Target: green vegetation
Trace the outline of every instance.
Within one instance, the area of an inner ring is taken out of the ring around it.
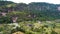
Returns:
[[[9,1],[0,1],[0,34],[12,34],[17,32],[21,32],[19,34],[21,34],[22,31],[22,33],[27,34],[60,34],[60,10],[58,10],[58,6],[59,8],[60,6],[59,4],[52,4],[41,2],[33,2],[28,4],[22,3],[16,3]]]
[[[47,22],[45,23],[44,22],[41,22],[41,24],[36,22],[34,23],[32,20],[31,22],[25,21],[24,22],[21,22],[18,24],[19,26],[16,27],[16,28],[14,28],[15,27],[15,25],[8,25],[8,24],[3,24],[3,25],[0,25],[0,32],[4,33],[4,34],[12,34],[12,33],[20,31],[20,32],[23,32],[24,34],[60,34],[60,26],[59,25],[60,25],[60,23],[55,23],[55,22],[54,23],[51,21],[52,23],[47,23]],[[32,21],[33,23],[31,23]],[[19,26],[21,26],[19,27]]]

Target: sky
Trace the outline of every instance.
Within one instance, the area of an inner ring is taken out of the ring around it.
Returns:
[[[18,3],[26,3],[27,4],[33,2],[44,2],[56,4],[60,4],[60,0],[8,0],[11,1]]]

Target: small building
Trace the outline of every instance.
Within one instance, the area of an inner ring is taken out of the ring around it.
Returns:
[[[41,24],[43,22],[39,21],[37,22]]]
[[[60,19],[56,19],[55,21],[56,23],[60,23]]]
[[[60,7],[57,7],[57,10],[60,11]]]
[[[45,21],[48,23],[53,23],[50,21]]]
[[[5,12],[0,12],[0,16],[6,16],[8,14]]]
[[[35,18],[37,16],[33,14],[29,14],[27,17],[31,18]]]
[[[15,22],[16,24],[18,17],[19,16],[14,16],[16,15],[12,16],[11,18],[14,24]]]
[[[8,14],[10,12],[14,12],[14,8],[13,7],[9,7],[8,10]]]
[[[7,13],[5,12],[0,13],[3,15],[1,16],[6,16]]]
[[[28,15],[28,17],[31,17],[31,15]]]

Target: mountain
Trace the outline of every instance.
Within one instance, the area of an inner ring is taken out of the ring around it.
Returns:
[[[15,11],[13,12],[15,13],[10,15],[12,15],[16,14],[14,15],[18,15],[20,17],[19,21],[20,19],[25,20],[42,20],[40,21],[53,20],[60,19],[60,4],[53,4],[42,2],[33,2],[28,4],[22,3],[16,3],[9,1],[0,1],[0,6],[4,6],[2,7],[4,8],[0,7],[0,11],[3,12],[10,12],[8,11],[12,12]],[[9,14],[7,14],[9,15],[11,14]]]
[[[15,2],[7,1],[0,1],[0,6],[2,6],[14,3]]]
[[[16,9],[20,11],[25,11],[26,9],[29,13],[30,11],[30,14],[33,14],[37,16],[38,17],[40,17],[37,19],[42,18],[43,20],[43,18],[47,20],[54,19],[60,19],[60,7],[59,9],[60,5],[56,4],[52,4],[43,2],[33,2],[28,4],[22,3],[16,5]]]

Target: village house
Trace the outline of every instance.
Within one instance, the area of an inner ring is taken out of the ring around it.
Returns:
[[[41,24],[43,22],[39,21],[37,22]]]
[[[15,16],[15,15],[11,17],[13,23],[16,23],[18,18],[18,16]]]
[[[56,10],[60,11],[60,6],[56,8],[58,9]]]
[[[53,23],[50,21],[45,21],[48,23]]]
[[[0,12],[0,16],[6,16],[7,13],[5,12]]]
[[[13,7],[9,7],[8,9],[8,13],[14,11],[14,8]]]
[[[30,16],[30,13],[27,17],[31,18],[35,18],[36,16],[37,15],[31,14]]]
[[[5,12],[0,13],[3,15],[1,16],[6,16],[7,13]]]

